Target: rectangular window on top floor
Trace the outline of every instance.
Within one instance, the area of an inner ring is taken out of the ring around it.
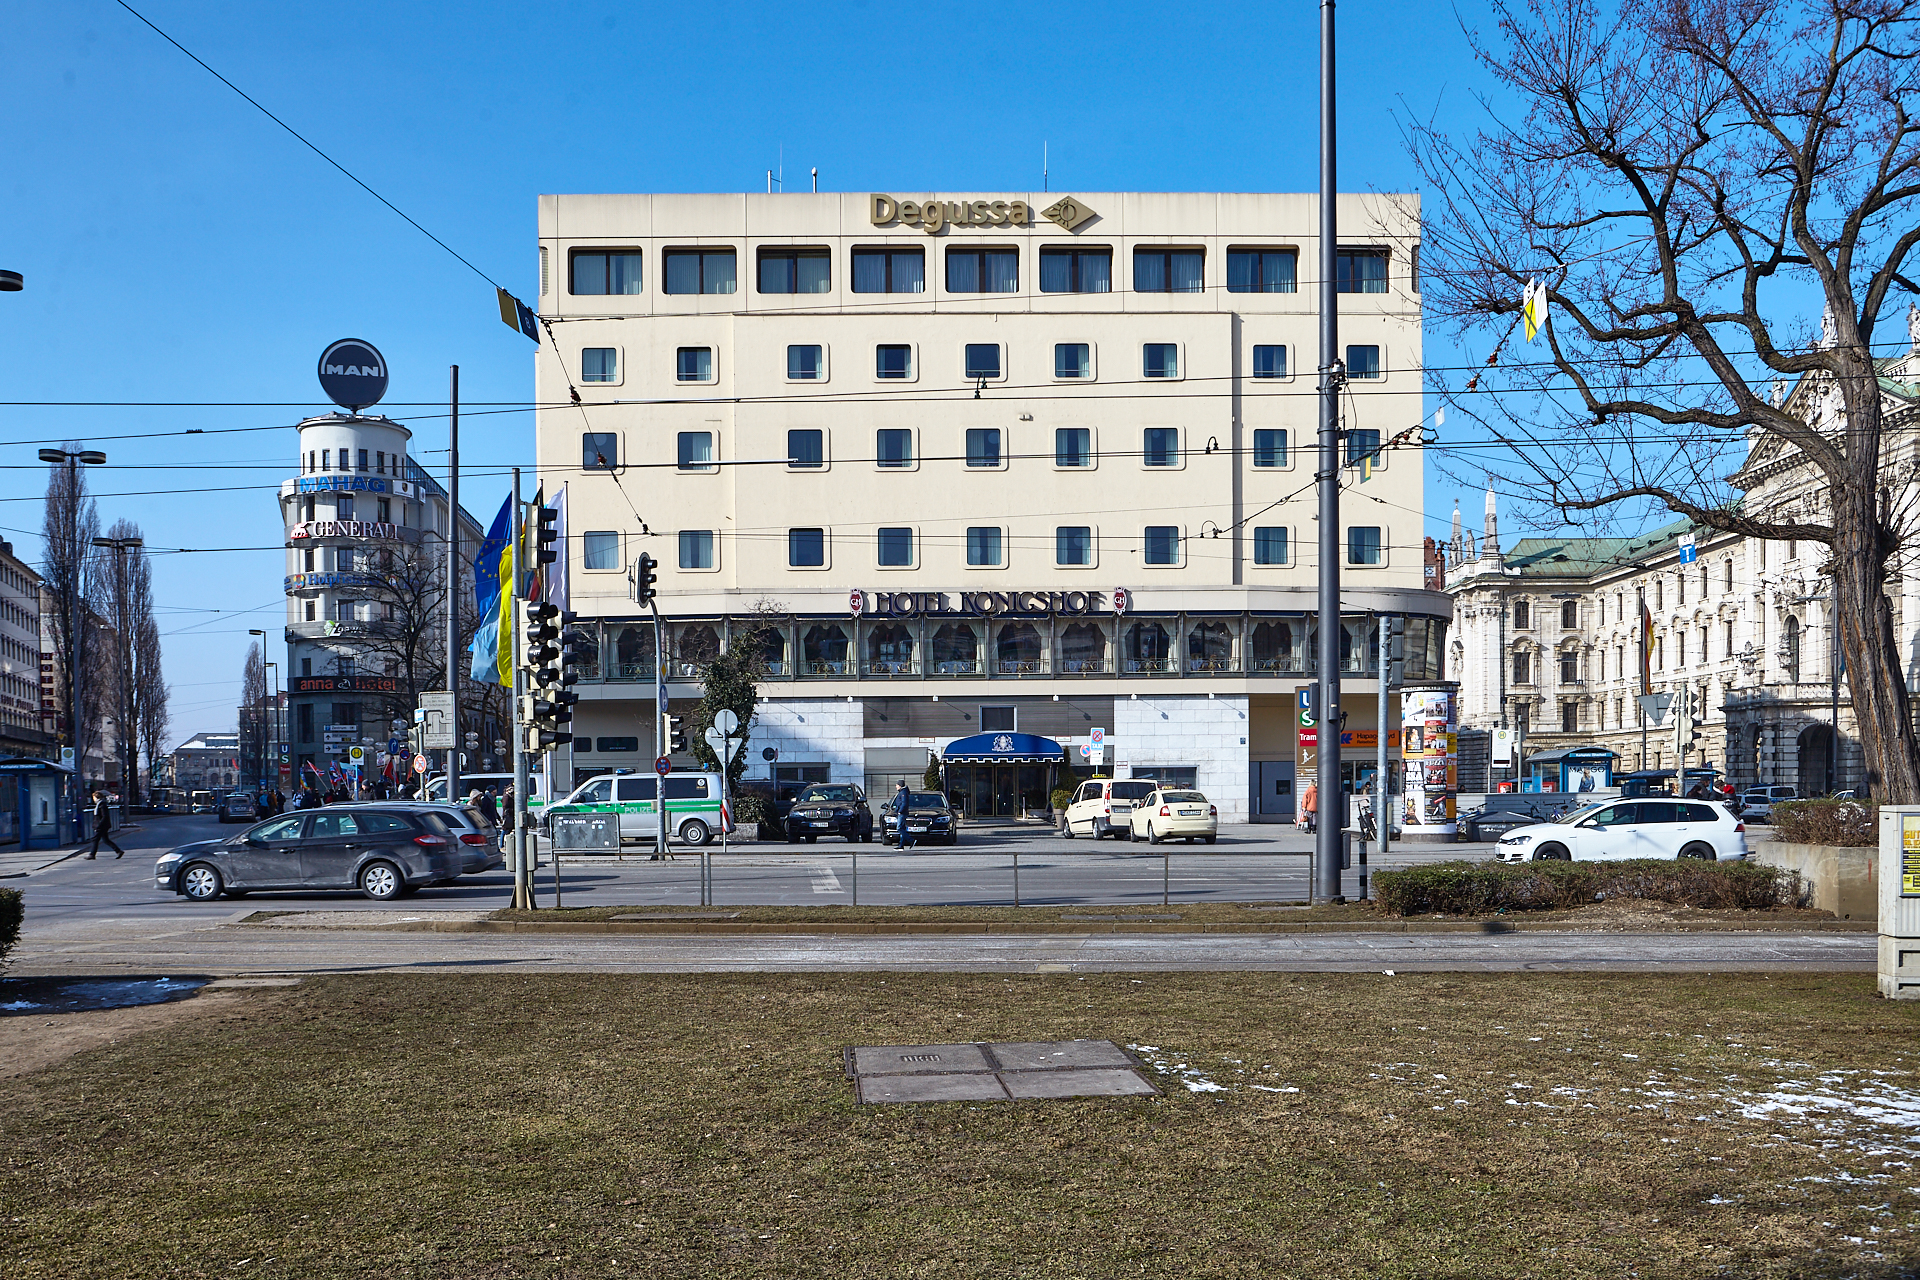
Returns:
[[[320,454],[321,462],[320,470],[324,471],[331,470],[331,450],[322,450]]]
[[[1001,431],[995,428],[974,428],[966,430],[966,466],[970,468],[998,468],[1001,464]]]
[[[1256,527],[1254,531],[1254,564],[1267,566],[1284,565],[1288,563],[1288,529],[1283,527]]]
[[[664,291],[668,295],[691,294],[732,294],[736,292],[735,251],[731,248],[707,250],[668,250],[663,253]]]
[[[1136,248],[1134,255],[1134,291],[1139,292],[1166,292],[1195,293],[1202,292],[1204,287],[1204,254],[1199,250],[1185,249]]]
[[[611,383],[616,381],[618,376],[617,350],[612,348],[587,348],[582,351],[581,379],[582,383]]]
[[[1255,379],[1283,379],[1288,376],[1287,351],[1285,345],[1254,345],[1253,349],[1252,374]]]
[[[830,252],[823,248],[795,249],[764,249],[759,250],[759,291],[764,294],[823,294],[830,291]]]
[[[1387,293],[1387,272],[1388,254],[1385,249],[1369,248],[1341,248],[1336,254],[1336,290],[1341,293],[1383,294]]]
[[[1019,289],[1017,249],[999,249],[949,248],[947,255],[947,293],[1014,293]]]
[[[1288,466],[1288,445],[1286,429],[1256,429],[1253,434],[1254,439],[1253,462],[1254,467],[1278,468]]]
[[[1106,293],[1111,291],[1111,249],[1103,245],[1074,248],[1042,248],[1039,259],[1040,291],[1044,293]]]
[[[638,250],[608,251],[574,251],[570,258],[570,292],[575,295],[634,295],[642,292],[641,254]]]
[[[820,429],[792,429],[787,432],[788,450],[788,466],[797,469],[815,469],[824,467],[824,432]]]
[[[907,249],[855,249],[852,253],[853,293],[923,293],[925,289],[925,254],[921,248]]]
[[[376,474],[385,474],[386,470],[386,455],[384,451],[376,451]]]
[[[1296,273],[1297,253],[1291,249],[1230,249],[1227,256],[1227,291],[1235,293],[1292,293],[1296,291]]]
[[[361,472],[367,472],[369,468],[369,451],[365,449],[359,449],[357,452],[357,469]]]

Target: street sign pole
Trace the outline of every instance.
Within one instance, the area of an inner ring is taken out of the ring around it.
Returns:
[[[663,759],[668,757],[670,748],[668,723],[667,660],[665,649],[663,622],[656,602],[650,602],[654,628],[656,677],[655,696],[656,755]],[[663,773],[658,783],[656,835],[656,857],[664,859],[667,855],[667,814],[665,778]]]
[[[1313,904],[1341,901],[1341,852],[1345,822],[1345,804],[1341,785],[1340,558],[1341,554],[1339,401],[1344,375],[1338,356],[1338,291],[1333,263],[1338,242],[1335,91],[1335,0],[1321,0],[1320,57],[1319,294],[1318,555],[1318,679],[1319,686],[1318,809],[1310,895]]]
[[[460,667],[458,611],[462,596],[459,553],[460,475],[459,442],[459,365],[451,365],[449,389],[449,509],[446,568],[446,690],[454,742],[446,754],[447,799],[451,804],[459,801],[459,753],[458,710]]]
[[[523,577],[520,561],[521,485],[519,468],[513,468],[513,518],[508,531],[514,550],[508,561],[513,565],[513,578],[499,584],[510,603],[510,634],[500,637],[499,644],[510,652],[513,672],[512,705],[513,798],[510,806],[514,825],[515,870],[512,904],[515,909],[535,909],[534,880],[528,857],[530,843],[526,826],[528,773],[522,699],[526,690],[519,643],[522,622],[519,580]]]

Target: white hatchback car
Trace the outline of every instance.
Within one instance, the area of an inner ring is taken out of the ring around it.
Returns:
[[[1497,859],[1506,863],[1536,860],[1621,860],[1634,858],[1736,860],[1748,857],[1743,824],[1722,803],[1696,800],[1637,799],[1580,807],[1551,822],[1516,828],[1498,840]]]
[[[1146,840],[1154,844],[1169,839],[1201,840],[1212,845],[1217,838],[1217,807],[1209,803],[1201,791],[1169,788],[1152,792],[1129,813],[1129,840],[1134,841]]]

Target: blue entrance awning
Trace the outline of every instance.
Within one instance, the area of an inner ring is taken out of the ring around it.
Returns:
[[[1064,758],[1064,748],[1055,740],[1034,735],[1011,732],[979,734],[957,739],[950,743],[942,756],[946,764],[1048,764],[1061,762]]]

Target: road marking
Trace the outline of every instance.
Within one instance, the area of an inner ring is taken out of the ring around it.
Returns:
[[[843,892],[841,884],[835,872],[824,863],[808,863],[808,868],[812,881],[812,891],[816,894],[837,894]]]

